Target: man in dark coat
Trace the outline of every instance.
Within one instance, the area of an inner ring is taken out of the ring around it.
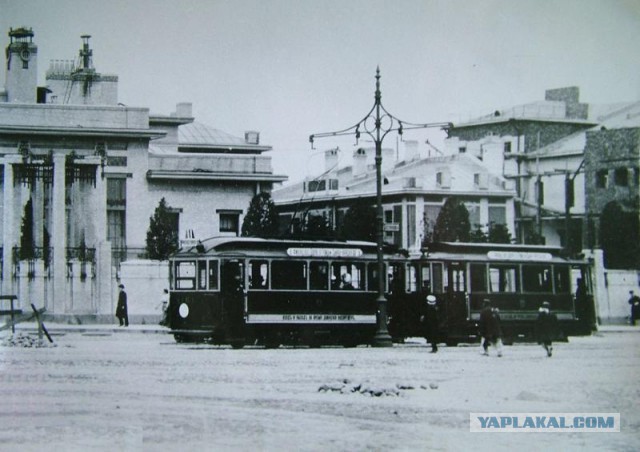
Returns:
[[[489,346],[492,345],[496,348],[498,357],[502,357],[502,334],[500,322],[500,317],[498,308],[492,308],[490,300],[484,300],[479,322],[480,334],[482,338],[483,355],[488,356],[489,354]]]
[[[542,344],[546,351],[548,357],[551,357],[553,352],[552,341],[558,336],[558,325],[557,316],[550,311],[550,302],[544,301],[539,309],[538,315],[535,326],[538,343]]]
[[[119,321],[120,325],[127,327],[129,324],[128,318],[127,295],[124,289],[124,285],[120,283],[119,288],[120,290],[118,298],[117,306],[115,314]]]
[[[426,305],[423,314],[420,319],[424,326],[425,337],[430,345],[431,343],[431,352],[435,354],[438,350],[437,344],[438,342],[438,331],[439,327],[438,308],[435,295],[428,295],[426,298]]]
[[[629,291],[630,298],[629,298],[628,302],[631,308],[631,316],[630,321],[631,325],[635,326],[638,319],[640,319],[640,297],[634,294],[634,291]]]

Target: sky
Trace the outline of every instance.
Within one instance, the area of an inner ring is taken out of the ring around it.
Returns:
[[[7,47],[9,27],[31,26],[38,46],[39,84],[43,85],[50,59],[77,59],[82,34],[90,34],[94,66],[99,73],[119,75],[119,101],[129,106],[146,107],[154,114],[171,114],[179,102],[191,102],[196,121],[240,137],[248,130],[261,131],[260,143],[272,146],[274,173],[288,175],[291,182],[323,171],[323,151],[339,145],[341,164],[349,164],[356,143],[353,137],[317,140],[313,150],[308,139],[311,134],[346,129],[362,120],[374,104],[376,67],[380,67],[382,104],[394,116],[412,123],[456,122],[512,106],[543,100],[546,89],[578,85],[582,102],[603,104],[640,100],[640,53],[634,48],[640,40],[640,0],[631,0],[249,0],[0,0],[0,46]],[[444,134],[436,128],[405,133],[405,139],[416,139],[424,149],[426,139],[440,147]],[[395,147],[396,137],[389,134],[382,145]]]

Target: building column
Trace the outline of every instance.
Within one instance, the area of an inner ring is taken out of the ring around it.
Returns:
[[[482,197],[479,202],[479,223],[482,231],[488,234],[490,229],[489,218],[489,203],[487,197]],[[471,230],[474,231],[474,225],[471,225]]]
[[[108,231],[107,226],[107,180],[103,175],[98,166],[96,177],[96,187],[94,193],[92,211],[94,222],[96,256],[95,260],[96,282],[97,291],[95,303],[96,313],[98,316],[103,315],[107,317],[114,314],[114,307],[112,301],[112,261],[111,244],[107,236]]]
[[[415,242],[416,251],[420,251],[424,237],[424,230],[425,226],[424,217],[424,198],[421,196],[417,196],[415,202],[416,209],[415,212],[416,244]]]
[[[51,242],[53,245],[53,296],[51,305],[53,313],[65,313],[72,307],[68,305],[66,294],[66,215],[65,192],[65,162],[66,158],[64,154],[54,154],[53,158],[54,162],[54,168],[52,202],[52,233]]]
[[[16,222],[14,204],[15,200],[13,162],[12,156],[6,156],[4,164],[4,184],[3,241],[3,265],[2,272],[3,277],[2,286],[4,294],[15,294],[13,272],[13,248],[17,245]]]

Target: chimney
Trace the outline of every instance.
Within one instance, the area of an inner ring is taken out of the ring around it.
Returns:
[[[338,163],[339,159],[338,155],[339,151],[340,151],[338,147],[334,149],[330,149],[325,151],[325,172],[331,171],[337,168]]]
[[[192,116],[192,103],[186,102],[183,102],[176,104],[176,116],[181,118],[185,117],[186,118],[191,118]]]
[[[260,136],[259,132],[255,131],[245,131],[244,138],[245,136],[245,142],[246,144],[255,145],[259,145],[259,136]]]
[[[15,29],[11,28],[8,34],[10,38],[10,43],[6,49],[6,68],[5,87],[7,94],[7,100],[11,103],[37,103],[37,47],[33,42],[34,33],[31,28],[22,27]]]
[[[353,155],[353,168],[352,175],[355,177],[362,175],[366,173],[367,161],[367,155],[366,150],[362,148],[358,148]]]

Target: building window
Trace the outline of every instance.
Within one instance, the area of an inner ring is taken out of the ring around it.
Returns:
[[[108,237],[107,237],[114,249],[124,249],[126,246],[125,210],[108,210],[107,215],[108,229],[107,233]]]
[[[233,212],[219,212],[219,232],[228,232],[235,233],[237,236],[239,229],[239,213]]]
[[[467,147],[466,146],[462,146],[460,147],[459,148],[459,153],[466,153],[467,149]]]
[[[506,153],[510,153],[512,150],[512,144],[509,140],[508,142],[504,142],[504,152]]]
[[[107,178],[107,239],[111,242],[112,248],[121,250],[126,248],[126,178]]]
[[[329,179],[329,190],[338,190],[339,186],[339,180],[337,179]]]
[[[640,184],[640,172],[638,167],[634,167],[636,168],[633,168],[633,183],[635,186],[639,186]]]
[[[605,170],[598,170],[596,174],[596,184],[597,188],[605,188],[607,187],[608,179],[608,170],[604,169]]]
[[[623,186],[628,186],[628,173],[627,168],[616,168],[614,172],[614,177],[615,185],[625,187]]]
[[[325,191],[326,189],[326,180],[313,180],[308,182],[307,187],[307,191],[310,192]]]
[[[497,224],[506,225],[506,208],[503,206],[489,206],[488,210],[489,218],[489,225]]]

